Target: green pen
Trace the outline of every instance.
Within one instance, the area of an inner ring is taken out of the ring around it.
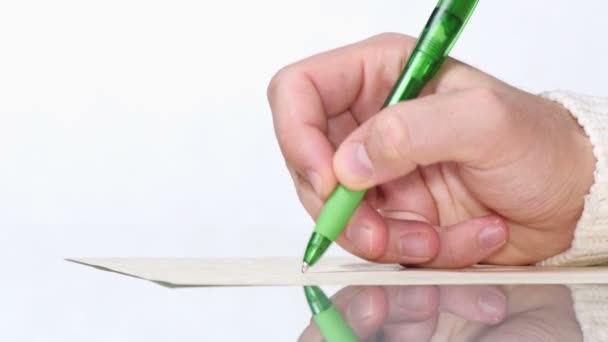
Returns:
[[[462,31],[475,8],[478,0],[440,0],[429,18],[401,75],[382,108],[417,97],[424,85],[436,74]],[[302,264],[302,273],[318,261],[332,243],[341,233],[364,197],[366,190],[355,191],[350,190],[339,184],[331,194],[317,219],[314,231],[307,245]]]
[[[359,341],[359,339],[338,310],[319,287],[315,286],[304,286],[304,290],[306,298],[313,315],[313,317],[323,336],[327,342],[354,342]]]

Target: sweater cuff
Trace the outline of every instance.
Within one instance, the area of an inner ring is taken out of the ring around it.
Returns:
[[[558,103],[565,107],[578,122],[588,136],[593,147],[593,152],[596,159],[596,167],[594,175],[594,182],[584,200],[584,206],[581,217],[576,227],[572,243],[569,249],[562,253],[537,263],[542,266],[588,266],[608,263],[608,99],[602,98],[585,96],[565,91],[555,91],[540,94],[541,96]]]
[[[568,285],[570,290],[574,306],[574,310],[585,341],[608,341],[608,330],[605,329],[608,325],[608,311],[605,309],[608,304],[608,286],[604,285]]]

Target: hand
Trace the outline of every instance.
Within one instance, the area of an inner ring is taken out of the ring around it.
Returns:
[[[595,161],[588,138],[568,111],[558,104],[515,88],[456,60],[448,59],[433,80],[423,90],[419,98],[378,111],[400,73],[414,44],[413,38],[394,34],[383,34],[358,43],[312,57],[284,68],[270,82],[268,92],[277,138],[301,202],[314,219],[338,181],[349,189],[371,189],[337,242],[351,253],[376,262],[448,268],[462,267],[477,263],[520,265],[538,262],[568,249],[583,206],[583,198],[592,184]]]
[[[540,341],[583,341],[582,330],[577,322],[572,300],[568,288],[560,285],[525,285],[508,287],[490,286],[395,286],[373,287],[346,287],[333,296],[332,301],[358,336],[360,341]],[[304,342],[323,341],[323,337],[315,324],[312,320],[298,340]]]

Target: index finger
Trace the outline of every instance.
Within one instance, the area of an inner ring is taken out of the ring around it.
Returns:
[[[364,121],[380,109],[381,105],[401,71],[414,41],[411,37],[394,34],[382,34],[360,42],[317,55],[283,68],[273,78],[268,88],[268,97],[272,112],[275,131],[281,150],[288,164],[302,177],[308,178],[312,171],[316,174],[319,192],[322,198],[326,198],[336,185],[336,179],[332,170],[332,160],[334,149],[328,138],[328,120],[348,112],[357,123]]]

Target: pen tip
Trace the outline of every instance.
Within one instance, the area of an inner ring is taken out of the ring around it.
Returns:
[[[309,266],[306,262],[304,262],[303,261],[302,266],[301,270],[303,274],[304,273],[308,270]]]

